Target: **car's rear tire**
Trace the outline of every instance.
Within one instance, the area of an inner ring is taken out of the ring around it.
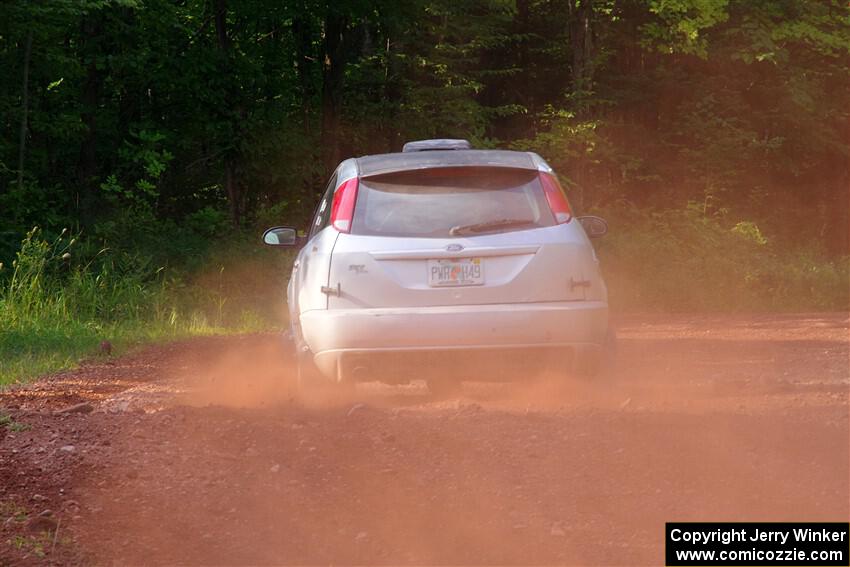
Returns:
[[[609,326],[601,349],[593,352],[583,353],[578,354],[574,362],[574,373],[578,376],[585,379],[593,379],[610,378],[613,374],[613,370],[616,358],[617,350],[617,340],[616,333],[613,327]]]
[[[314,361],[313,354],[304,343],[297,326],[293,325],[288,333],[293,347],[296,364],[296,385],[299,393],[311,395],[321,393],[321,390],[326,389],[330,386],[330,382],[319,370],[316,366]]]
[[[352,397],[355,393],[355,386],[353,382],[346,380],[339,382],[329,379],[315,365],[312,352],[306,350],[297,354],[297,384],[299,392],[307,397],[329,399]]]
[[[301,351],[296,354],[296,378],[299,388],[309,388],[314,387],[323,381],[329,382],[320,372],[314,363],[311,351]]]

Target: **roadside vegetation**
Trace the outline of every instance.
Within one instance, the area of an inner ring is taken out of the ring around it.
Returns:
[[[289,256],[257,245],[260,229],[277,223],[304,227],[334,165],[343,157],[399,150],[404,141],[433,137],[467,138],[477,147],[538,151],[557,169],[576,213],[599,213],[610,221],[611,233],[597,244],[614,309],[621,311],[850,310],[850,141],[850,7],[844,0],[627,0],[442,0],[319,2],[245,0],[241,2],[104,0],[10,1],[0,22],[0,122],[0,385],[95,357],[105,339],[118,351],[139,342],[198,334],[260,330],[286,325],[281,306]]]
[[[65,231],[49,238],[37,227],[28,232],[14,261],[0,273],[0,385],[17,382],[47,372],[73,366],[88,357],[114,355],[137,343],[219,333],[252,332],[278,327],[285,319],[281,303],[285,255],[270,253],[236,234],[227,240],[227,249],[215,248],[226,239],[180,253],[204,257],[183,260],[180,268],[169,268],[164,258],[146,254],[140,250],[129,251],[97,246]],[[191,271],[186,265],[197,265]]]
[[[731,219],[721,211],[706,210],[703,203],[692,203],[682,210],[643,210],[623,205],[592,211],[607,219],[611,227],[608,235],[594,242],[608,286],[612,310],[622,312],[675,312],[850,311],[850,256],[831,257],[817,242],[787,243],[775,234],[762,232],[756,223]]]
[[[11,266],[0,271],[0,385],[19,382],[44,373],[74,366],[87,357],[112,355],[139,343],[210,334],[266,331],[282,328],[287,321],[282,303],[291,254],[260,248],[254,234],[229,234],[191,251],[178,267],[157,264],[151,256],[95,246],[65,231],[50,239],[36,227],[27,234]],[[847,310],[850,276],[850,260],[829,260],[821,251],[800,249],[793,254],[775,248],[752,223],[738,223],[729,227],[693,208],[683,211],[658,212],[607,210],[593,211],[608,218],[614,230],[596,243],[614,311],[788,311]],[[102,341],[109,341],[110,353],[103,352]]]

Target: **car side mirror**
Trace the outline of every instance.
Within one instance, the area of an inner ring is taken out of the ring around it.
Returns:
[[[582,216],[577,218],[589,238],[598,238],[604,236],[608,231],[608,223],[603,218],[596,216]]]
[[[299,245],[300,241],[296,229],[291,227],[273,227],[265,231],[263,235],[263,243],[270,246],[289,247],[295,247]]]

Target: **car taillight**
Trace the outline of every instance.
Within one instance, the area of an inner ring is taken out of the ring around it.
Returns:
[[[572,218],[572,213],[567,199],[556,177],[550,174],[541,172],[539,176],[547,200],[551,210],[555,217],[557,223],[560,224],[568,223]]]
[[[333,198],[331,213],[331,225],[338,231],[344,233],[349,233],[351,228],[358,188],[358,178],[353,178],[343,183],[336,191]]]

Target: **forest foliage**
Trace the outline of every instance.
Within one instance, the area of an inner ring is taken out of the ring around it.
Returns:
[[[433,137],[467,137],[475,146],[536,150],[557,169],[578,212],[604,212],[613,230],[599,245],[615,307],[634,309],[740,309],[847,308],[850,240],[850,6],[843,0],[45,0],[9,0],[0,7],[0,121],[0,257],[7,312],[14,259],[33,238],[52,243],[66,227],[85,244],[72,253],[68,269],[53,275],[63,285],[84,266],[93,277],[115,265],[143,290],[215,280],[214,273],[246,274],[220,258],[244,255],[266,270],[275,301],[285,269],[248,251],[245,236],[270,223],[304,225],[332,167],[343,157],[399,150],[404,141]]]

